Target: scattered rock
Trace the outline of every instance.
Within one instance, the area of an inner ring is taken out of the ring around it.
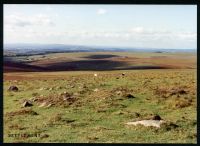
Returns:
[[[136,112],[133,114],[135,117],[140,117],[140,114]]]
[[[41,103],[42,104],[38,107],[44,107],[48,104],[45,102]]]
[[[142,125],[146,127],[150,127],[148,126],[153,127],[160,128],[161,124],[165,123],[165,121],[163,120],[140,120],[142,121],[130,122],[126,123],[126,125],[132,125],[137,126],[138,125]]]
[[[192,103],[187,100],[180,100],[175,102],[175,107],[178,108],[184,108],[192,105]]]
[[[115,88],[110,91],[112,93],[114,93],[121,96],[126,97],[125,95],[127,95],[127,93],[132,93],[133,91],[133,90],[126,87],[120,86],[122,87],[119,87]]]
[[[50,107],[54,105],[51,103],[48,104],[47,102],[44,102],[40,104],[39,107]]]
[[[152,120],[162,120],[160,116],[158,115],[156,115],[152,117]]]
[[[51,107],[53,104],[52,105],[51,103],[47,105],[47,107]]]
[[[48,134],[45,134],[40,137],[41,139],[46,138],[50,137],[49,136]]]
[[[123,76],[125,76],[125,73],[120,74]]]
[[[67,92],[64,92],[60,94],[61,96],[62,98],[63,96],[63,100],[64,100],[72,96],[71,94]]]
[[[126,94],[125,97],[128,98],[136,98],[131,94]]]
[[[100,90],[96,88],[92,91],[97,92]]]
[[[162,128],[168,131],[179,127],[178,125],[171,122],[165,122],[167,123],[163,123],[161,126]]]
[[[116,91],[117,96],[118,95],[122,95],[122,92],[120,91]]]
[[[14,86],[10,86],[8,90],[8,91],[12,91],[17,92],[19,90],[18,87]]]
[[[34,105],[29,101],[23,101],[25,102],[21,105],[24,107],[29,107]]]
[[[88,139],[93,141],[94,140],[100,139],[99,138],[95,136],[96,137],[87,137]]]
[[[182,89],[177,92],[180,94],[186,94],[188,93],[184,90]]]
[[[76,98],[72,97],[68,97],[67,100],[68,102],[72,103],[76,101]]]
[[[161,96],[162,97],[167,98],[171,96],[175,95],[179,97],[181,97],[179,95],[187,94],[188,93],[185,89],[185,87],[176,87],[168,88],[164,87],[166,88],[162,87],[157,87],[154,92],[156,94]]]
[[[67,106],[74,103],[74,102],[78,100],[72,93],[65,92],[63,93],[57,94],[53,94],[48,96],[40,97],[39,96],[37,101],[36,101],[40,108],[41,107],[51,107],[52,105],[55,106]]]
[[[30,98],[30,101],[34,102],[38,100],[39,99],[35,97],[31,97],[33,98]]]

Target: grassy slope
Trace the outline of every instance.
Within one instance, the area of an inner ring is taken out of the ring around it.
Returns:
[[[42,55],[28,56],[22,57],[18,57],[12,58],[15,60],[22,61],[30,65],[45,67],[55,70],[73,70],[106,70],[121,69],[125,69],[144,66],[160,66],[170,68],[196,68],[196,54],[194,53],[145,53],[137,52],[139,53],[133,52],[79,52],[77,53],[58,53]],[[103,58],[104,54],[106,56],[113,55],[113,57],[111,57]]]
[[[5,76],[13,75],[18,76],[23,75],[25,80],[8,80],[4,81],[4,142],[112,142],[135,143],[196,143],[197,126],[196,109],[196,69],[184,70],[175,70],[144,70],[124,71],[127,75],[123,78],[120,76],[123,71],[98,72],[98,77],[94,78],[93,72],[69,72],[33,73],[5,74]],[[24,109],[30,109],[39,115],[28,114],[11,116],[7,113],[23,110],[20,103],[22,99],[29,99],[33,97],[33,93],[46,96],[51,95],[57,95],[65,91],[76,94],[77,101],[70,105],[66,106],[55,106],[47,108],[43,107],[38,107],[38,103],[32,103],[35,105]],[[142,119],[147,117],[151,114],[158,114],[164,119],[173,122],[180,127],[169,129],[163,126],[161,129],[151,128],[146,128],[141,126],[133,127],[124,126],[124,123],[141,118]],[[27,138],[26,137],[12,138],[8,137],[8,133],[34,133],[47,134],[46,138],[31,137]],[[188,93],[179,95],[168,95],[171,88],[179,88],[184,89]],[[125,92],[133,94],[136,98],[132,99],[127,99],[115,93],[115,91],[121,91],[126,90]],[[6,91],[10,85],[15,85],[19,87],[20,91],[15,93]],[[38,90],[42,87],[54,88],[52,90]],[[160,89],[167,91],[161,92],[162,96],[154,92]],[[136,112],[140,114],[139,118],[135,114]],[[99,91],[95,92],[96,87]],[[181,107],[177,106],[181,103]]]

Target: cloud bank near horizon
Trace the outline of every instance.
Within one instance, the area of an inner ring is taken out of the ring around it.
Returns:
[[[137,24],[136,23],[139,19],[130,20],[135,15],[123,12],[121,13],[127,15],[115,17],[111,10],[116,11],[115,7],[111,8],[102,8],[97,6],[91,10],[88,7],[88,11],[83,11],[84,8],[80,9],[75,9],[76,5],[71,11],[69,10],[65,12],[64,8],[61,15],[59,11],[55,11],[60,7],[55,7],[47,6],[42,9],[41,8],[39,12],[35,7],[26,5],[28,7],[18,8],[21,6],[16,6],[17,8],[12,10],[9,8],[13,6],[6,6],[4,10],[4,43],[52,43],[86,45],[121,46],[137,47],[156,48],[196,48],[197,36],[196,29],[187,27],[183,27],[180,29],[172,28],[181,22],[170,22],[170,24],[174,24],[174,26],[170,26],[166,25],[162,27],[163,23],[159,22],[158,16],[155,18],[159,27],[155,27],[150,21],[146,20],[140,20],[141,22]],[[186,19],[184,23],[189,23]],[[111,17],[114,21],[109,20]],[[125,22],[120,22],[120,19],[124,21]],[[193,25],[188,24],[189,27]],[[168,20],[165,21],[169,23]]]

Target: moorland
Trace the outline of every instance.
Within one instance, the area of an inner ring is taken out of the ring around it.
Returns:
[[[4,106],[4,142],[78,142],[101,143],[197,143],[197,95],[196,91],[197,83],[197,74],[196,53],[190,52],[105,52],[101,52],[58,52],[42,54],[22,55],[8,55],[4,57],[4,83],[3,81],[4,94],[3,100]],[[156,116],[161,117],[166,123],[162,124],[160,128],[154,127],[147,127],[140,125],[135,126],[125,124],[128,122],[149,119]],[[40,136],[31,136],[31,134],[37,134]],[[9,136],[13,134],[18,134],[18,136]],[[14,86],[18,88],[10,88]]]

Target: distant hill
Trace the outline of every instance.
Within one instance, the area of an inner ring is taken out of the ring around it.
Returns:
[[[4,62],[4,64],[3,71],[6,72],[22,72],[20,71],[24,72],[28,72],[41,71],[45,71],[45,70],[44,68],[31,65],[24,64],[20,62],[8,61]]]
[[[51,53],[58,53],[77,52],[153,52],[157,53],[172,52],[196,52],[196,49],[164,49],[146,48],[137,48],[119,47],[113,47],[91,46],[73,45],[55,44],[29,44],[23,43],[25,44],[4,44],[4,56],[20,56],[44,54]]]

